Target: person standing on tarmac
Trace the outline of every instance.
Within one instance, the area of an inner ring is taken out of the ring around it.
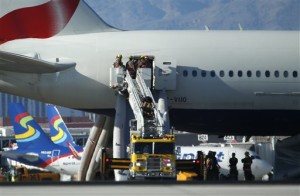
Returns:
[[[213,166],[212,151],[209,151],[205,158],[205,178],[204,176],[205,180],[207,180],[208,181],[213,180]]]
[[[243,167],[245,179],[246,181],[250,181],[253,180],[253,176],[254,177],[252,173],[251,167],[252,163],[252,159],[249,155],[249,153],[247,150],[245,153],[245,158],[244,158],[241,160],[243,164]]]
[[[235,153],[232,153],[232,157],[229,160],[229,162],[230,166],[229,164],[230,169],[229,174],[230,179],[235,180],[237,181],[238,179],[238,173],[237,166],[238,160],[235,156]]]
[[[11,178],[10,177],[9,172],[5,166],[3,169],[3,174],[5,178],[5,180],[6,182],[10,182]]]
[[[221,167],[220,166],[218,163],[218,159],[216,157],[216,152],[212,152],[212,162],[213,176],[213,180],[219,180],[219,176],[220,172],[219,171]]]
[[[11,181],[11,182],[15,182],[16,173],[15,168],[12,167],[10,171]]]

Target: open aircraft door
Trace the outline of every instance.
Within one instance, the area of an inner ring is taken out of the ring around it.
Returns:
[[[154,76],[153,81],[155,91],[156,90],[176,90],[177,78],[177,64],[176,59],[172,58],[161,58],[157,57],[159,58],[155,58],[154,65]]]

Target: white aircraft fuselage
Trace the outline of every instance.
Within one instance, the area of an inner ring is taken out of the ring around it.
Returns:
[[[249,112],[254,115],[261,111],[267,115],[275,114],[279,111],[288,112],[299,115],[299,100],[300,94],[299,73],[299,32],[269,31],[121,31],[119,32],[106,32],[90,34],[57,36],[47,39],[27,39],[11,41],[0,46],[0,50],[26,55],[37,52],[41,59],[57,58],[61,57],[68,58],[76,62],[76,67],[56,73],[35,74],[31,73],[15,73],[1,71],[1,80],[0,85],[1,91],[67,107],[72,108],[98,112],[114,109],[116,97],[114,91],[109,86],[109,70],[117,53],[121,53],[125,57],[129,55],[153,55],[156,61],[171,58],[176,59],[177,65],[176,90],[167,91],[168,95],[170,108],[180,111],[194,111],[201,122],[201,115],[196,111],[207,111],[207,115],[212,111],[223,112],[239,113],[243,114]],[[265,71],[269,71],[270,76],[266,78]],[[214,78],[210,75],[212,71],[216,72]],[[224,77],[221,77],[220,73],[224,71]],[[232,70],[233,76],[228,76]],[[169,116],[173,117],[171,109]],[[126,57],[122,61],[127,62]],[[294,73],[298,74],[295,78]]]
[[[65,57],[71,59],[77,63],[75,69],[63,71],[58,74],[18,74],[13,78],[18,78],[17,84],[24,87],[22,95],[37,99],[59,103],[71,108],[90,109],[101,109],[114,108],[115,102],[114,91],[109,88],[109,69],[114,61],[116,54],[131,55],[154,55],[156,60],[171,57],[176,59],[178,68],[177,73],[177,90],[168,92],[169,98],[185,97],[187,101],[170,101],[170,108],[195,109],[270,109],[299,110],[299,100],[300,92],[299,77],[293,78],[292,71],[299,71],[299,32],[266,31],[262,32],[258,31],[249,32],[233,31],[129,31],[115,32],[62,36],[45,39],[28,39],[12,41],[1,46],[1,50],[22,54],[38,53],[42,59]],[[14,93],[13,89],[5,89],[5,81],[14,80],[8,72],[6,77],[2,76],[1,88]],[[216,77],[212,78],[208,73],[206,77],[201,77],[201,71],[216,71]],[[265,77],[265,70],[270,70],[270,78]],[[225,75],[222,79],[219,75],[219,71],[224,71]],[[286,79],[283,75],[283,71],[288,71],[289,75]],[[229,78],[228,71],[234,71],[234,76]],[[189,75],[185,78],[182,73],[186,69]],[[236,76],[239,70],[243,72],[243,77]],[[247,71],[253,72],[251,78],[246,75]],[[279,78],[274,76],[274,71],[279,71]],[[261,71],[260,78],[255,75],[256,71]],[[82,97],[85,101],[78,99],[71,99],[75,97]],[[191,76],[194,69],[198,76]],[[50,96],[56,92],[61,96]],[[46,87],[52,85],[51,91]],[[35,90],[29,93],[28,88]]]
[[[299,31],[199,31],[195,30],[153,31],[121,31],[113,28],[106,24],[89,9],[83,1],[66,1],[60,0],[47,2],[43,4],[38,1],[29,9],[36,10],[42,10],[66,14],[56,19],[60,30],[54,29],[59,34],[49,32],[49,36],[43,33],[27,35],[25,26],[23,31],[18,35],[26,39],[19,39],[5,36],[11,31],[16,32],[14,28],[4,31],[4,38],[0,38],[0,51],[29,56],[44,60],[59,58],[67,58],[76,63],[76,66],[53,73],[34,70],[28,66],[14,68],[13,63],[14,59],[0,59],[0,91],[30,98],[66,107],[110,115],[114,116],[114,111],[116,99],[115,91],[109,87],[109,71],[117,54],[122,54],[124,63],[129,59],[125,58],[130,55],[149,55],[154,56],[154,70],[162,68],[156,68],[156,63],[172,61],[175,66],[171,70],[171,74],[175,74],[174,89],[166,89],[170,111],[169,113],[171,125],[180,130],[206,133],[264,135],[291,135],[299,133],[300,99],[300,85],[299,80],[300,70]],[[21,10],[9,9],[0,20],[5,27],[6,21],[13,20],[13,14],[22,16]],[[64,10],[55,10],[59,4],[67,6],[74,11],[74,15],[70,15],[70,22],[66,21],[69,16]],[[4,1],[3,5],[9,8],[18,6],[25,7],[19,2]],[[164,79],[165,75],[161,71],[152,77]],[[38,39],[25,37],[30,37],[42,36]],[[46,6],[52,6],[50,11]]]
[[[9,151],[5,153],[3,153],[4,155],[2,156],[7,156],[8,158],[7,158],[10,163],[15,166],[20,165],[22,165],[29,168],[36,168],[45,169],[52,172],[56,173],[60,173],[60,174],[73,176],[78,174],[79,169],[81,161],[80,159],[76,159],[73,155],[60,154],[55,157],[53,153],[60,153],[60,149],[55,149],[51,150],[40,150],[42,151],[37,150],[33,152],[24,152],[26,158],[26,154],[37,154],[39,157],[39,159],[42,163],[38,165],[31,163],[34,162],[29,159],[19,158],[13,157],[9,158],[11,154],[9,154]],[[83,151],[78,154],[82,157]]]
[[[46,169],[53,172],[67,175],[71,175],[71,176],[79,174],[78,173],[79,169],[81,161],[81,160],[74,158],[74,156],[70,155],[68,156],[64,156],[59,158],[52,162],[44,168]],[[79,154],[82,158],[82,152],[81,152]]]

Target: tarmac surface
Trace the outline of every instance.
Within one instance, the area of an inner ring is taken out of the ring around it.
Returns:
[[[209,196],[241,196],[239,195],[252,196],[300,196],[300,182],[284,183],[260,183],[208,183],[171,183],[164,181],[150,183],[148,182],[106,182],[84,183],[74,182],[62,183],[64,182],[56,183],[16,183],[12,184],[2,183],[0,185],[0,195],[7,196],[13,195],[14,196],[60,196],[60,195],[67,196],[91,196],[98,195],[105,196],[107,195],[112,196],[116,195],[129,196],[139,195],[140,196],[166,196],[170,195],[175,196],[179,195],[182,196],[198,195]]]

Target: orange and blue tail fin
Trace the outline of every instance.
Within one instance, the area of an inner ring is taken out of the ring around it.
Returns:
[[[21,103],[10,103],[9,106],[9,112],[14,130],[15,134],[15,138],[19,148],[27,148],[31,146],[33,146],[36,148],[48,146],[53,145],[53,143],[48,136],[42,129],[39,125],[33,118],[25,109]]]
[[[76,145],[69,131],[64,122],[57,109],[54,105],[48,104],[47,107],[47,114],[49,123],[51,140],[56,144],[61,146],[68,147],[71,152],[74,156],[76,158],[80,158],[78,154],[78,151],[82,151],[83,147]]]
[[[68,143],[73,144],[71,145],[76,145],[73,140],[73,138],[68,130],[68,129],[65,124],[57,109],[54,105],[48,104],[47,105],[47,113],[50,130],[50,132],[51,140],[56,144],[63,146],[68,147]]]

